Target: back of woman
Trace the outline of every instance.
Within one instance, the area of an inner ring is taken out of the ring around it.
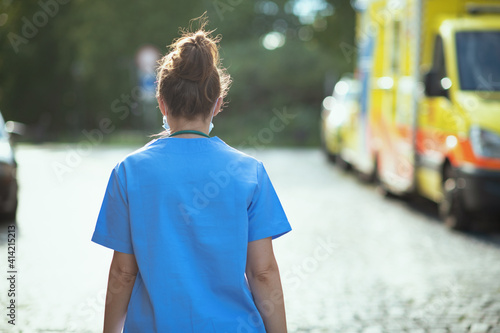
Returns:
[[[202,29],[194,33],[186,33],[171,46],[171,52],[161,60],[158,75],[158,103],[164,118],[165,131],[161,137],[128,156],[113,169],[92,240],[116,251],[111,264],[105,313],[104,332],[129,332],[286,332],[282,291],[272,249],[271,240],[291,230],[285,214],[265,169],[261,162],[229,146],[217,137],[209,137],[213,118],[219,112],[229,84],[229,78],[219,64],[217,41]]]

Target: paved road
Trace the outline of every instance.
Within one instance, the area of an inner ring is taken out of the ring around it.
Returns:
[[[434,206],[426,204],[410,205],[402,201],[385,199],[379,196],[372,186],[362,184],[327,163],[319,151],[273,149],[256,152],[256,156],[264,162],[295,230],[274,242],[283,280],[290,332],[355,332],[366,333],[389,332],[500,332],[500,238],[498,234],[484,235],[467,235],[448,231],[436,218]],[[108,267],[112,252],[89,242],[110,169],[132,148],[95,148],[84,156],[78,155],[66,146],[21,146],[18,152],[20,182],[22,187],[17,229],[17,281],[16,326],[7,324],[8,279],[0,278],[0,299],[3,309],[0,332],[100,332]],[[7,258],[6,233],[8,223],[3,223],[0,241],[0,263],[5,275]]]

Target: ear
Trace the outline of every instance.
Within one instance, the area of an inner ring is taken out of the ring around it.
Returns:
[[[161,98],[162,97],[157,97],[158,104],[161,112],[163,116],[165,116],[167,112],[167,110],[166,106],[164,102]]]
[[[219,113],[221,112],[221,107],[223,103],[223,101],[222,97],[219,97],[217,100],[214,113],[214,117]]]

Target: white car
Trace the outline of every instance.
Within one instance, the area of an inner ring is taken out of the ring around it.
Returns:
[[[322,105],[321,122],[321,141],[323,149],[327,156],[332,161],[337,161],[342,148],[342,133],[349,124],[350,118],[357,109],[358,105],[360,89],[359,82],[350,76],[344,76],[337,83],[331,96],[326,97],[323,101]]]
[[[0,112],[0,215],[3,219],[14,220],[16,219],[18,200],[17,164],[11,142],[11,133],[13,133],[18,124],[12,122],[8,122],[7,127]]]

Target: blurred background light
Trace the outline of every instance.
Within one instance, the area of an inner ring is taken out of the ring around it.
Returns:
[[[268,50],[273,50],[283,46],[285,44],[286,38],[282,33],[275,31],[273,31],[264,36],[262,43],[264,47]]]
[[[382,77],[377,80],[377,84],[380,89],[386,89],[384,90],[390,89],[392,88],[394,84],[394,80],[390,77],[386,76],[387,77]]]
[[[332,96],[327,96],[323,101],[323,108],[327,110],[332,110],[335,103],[335,98]]]
[[[285,34],[287,32],[288,28],[288,23],[283,19],[279,19],[273,22],[273,29],[278,32]]]
[[[313,24],[317,16],[324,17],[333,15],[334,11],[334,7],[329,3],[324,0],[289,0],[288,10],[292,10],[293,14],[297,16],[302,24]]]
[[[441,79],[441,85],[443,89],[447,90],[451,88],[452,84],[452,82],[450,78],[446,77]]]
[[[278,6],[275,2],[271,1],[258,1],[255,5],[255,12],[271,16],[277,15],[279,11],[279,7]]]
[[[347,94],[349,87],[348,83],[344,81],[341,81],[337,83],[335,87],[335,93],[341,96],[343,96]]]
[[[308,26],[302,26],[298,31],[298,36],[300,40],[305,41],[303,42],[310,41],[313,37],[313,30]]]

